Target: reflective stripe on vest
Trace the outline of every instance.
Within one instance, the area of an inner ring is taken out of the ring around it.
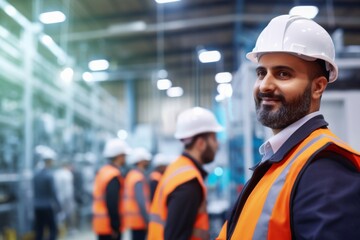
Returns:
[[[124,211],[125,223],[128,228],[135,229],[147,229],[147,224],[145,220],[140,211],[140,207],[138,203],[135,198],[135,184],[141,181],[143,185],[143,189],[145,205],[146,210],[149,211],[150,197],[150,192],[149,187],[144,174],[138,169],[132,169],[127,175],[125,181],[125,186],[124,203],[125,207]]]
[[[115,177],[117,177],[119,181],[120,185],[120,189],[119,196],[121,200],[122,194],[123,184],[121,176],[120,171],[113,166],[109,165],[106,165],[100,169],[95,179],[93,197],[93,204],[92,209],[93,215],[93,219],[92,223],[94,232],[98,234],[111,234],[112,230],[110,220],[107,209],[105,201],[106,187],[111,180]],[[122,205],[120,200],[118,207],[119,211],[119,219],[122,220],[122,209],[123,211]],[[120,231],[124,230],[124,225],[122,222]]]
[[[193,178],[197,178],[204,191],[204,199],[197,213],[197,217],[193,227],[191,239],[195,240],[204,240],[210,238],[208,217],[206,209],[206,189],[200,173],[191,161],[191,160],[185,157],[181,156],[173,164],[169,165],[159,184],[155,194],[151,209],[148,240],[159,240],[164,239],[164,230],[166,223],[167,208],[166,204],[166,200],[168,196],[176,187]]]
[[[268,194],[264,205],[263,210],[258,220],[257,226],[256,226],[254,234],[254,239],[267,239],[269,224],[273,209],[278,196],[284,185],[285,181],[290,169],[295,161],[301,154],[309,149],[312,145],[318,141],[323,138],[330,138],[332,141],[343,144],[345,143],[338,139],[328,135],[322,134],[321,135],[313,139],[309,142],[298,152],[289,160],[289,163],[274,182]]]
[[[360,154],[352,149],[334,135],[327,129],[317,129],[301,142],[297,147],[293,148],[281,162],[273,163],[271,167],[257,184],[250,194],[243,207],[236,224],[235,229],[231,236],[226,236],[224,227],[218,239],[228,239],[228,237],[233,240],[242,239],[269,239],[273,240],[282,239],[291,239],[291,217],[292,191],[302,171],[319,152],[324,151],[332,151],[343,156],[351,162],[360,172]]]

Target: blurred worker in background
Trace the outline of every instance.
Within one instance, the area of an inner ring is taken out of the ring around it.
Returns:
[[[319,112],[322,95],[328,83],[334,82],[338,75],[338,68],[335,62],[335,54],[334,45],[330,36],[322,27],[312,20],[299,16],[282,15],[272,19],[259,36],[254,50],[246,55],[248,59],[258,64],[256,69],[257,77],[254,87],[254,95],[257,117],[262,124],[272,129],[274,135],[259,148],[263,157],[262,161],[253,168],[253,175],[243,189],[227,221],[224,225],[218,239],[326,239],[360,239],[360,156],[327,128],[327,123]]]
[[[132,153],[131,162],[134,166],[134,168],[130,170],[126,176],[125,181],[125,191],[124,195],[125,213],[125,219],[126,227],[131,230],[132,238],[134,240],[145,240],[147,231],[149,209],[150,203],[150,190],[148,181],[146,177],[145,172],[148,168],[152,156],[146,149],[142,148],[135,148]]]
[[[152,163],[153,169],[151,172],[149,177],[150,181],[150,200],[152,201],[156,188],[166,168],[171,161],[171,156],[161,153],[159,153],[155,155],[153,160]]]
[[[56,239],[58,233],[56,219],[56,215],[60,210],[60,204],[57,196],[53,170],[52,169],[54,160],[56,159],[56,155],[55,151],[46,146],[40,145],[35,148],[36,153],[40,155],[41,158],[44,163],[43,168],[38,170],[35,174],[33,179],[34,197],[35,223],[36,240],[40,240],[45,239],[44,235],[46,227],[48,230],[48,239],[52,240]]]
[[[207,174],[202,166],[213,161],[218,148],[216,133],[223,129],[217,121],[213,113],[206,109],[199,107],[195,107],[184,111],[178,116],[176,128],[175,138],[181,140],[184,145],[184,150],[181,156],[167,167],[157,187],[153,201],[151,205],[148,240],[199,239],[209,239],[209,218],[206,209],[206,199],[207,191],[204,180]]]
[[[97,173],[95,179],[93,197],[93,230],[98,236],[98,240],[120,240],[122,232],[125,228],[123,221],[123,201],[122,203],[124,189],[123,184],[123,178],[120,171],[120,167],[125,164],[126,155],[130,154],[131,149],[126,142],[116,138],[117,139],[111,139],[107,141],[103,152],[103,156],[108,159],[109,163],[102,167]]]
[[[55,172],[55,178],[56,190],[61,207],[60,217],[58,218],[65,229],[65,230],[69,231],[73,230],[75,223],[75,208],[74,185],[74,178],[72,170],[72,164],[67,161],[61,163],[61,165]]]

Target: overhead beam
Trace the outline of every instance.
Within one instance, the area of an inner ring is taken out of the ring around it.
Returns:
[[[209,17],[193,19],[187,19],[170,21],[165,24],[160,23],[156,23],[146,24],[145,28],[141,30],[137,29],[126,29],[120,27],[118,31],[114,28],[101,29],[92,31],[82,32],[69,33],[67,39],[69,41],[80,41],[93,39],[117,37],[126,35],[130,35],[149,34],[154,33],[160,30],[169,31],[178,31],[183,29],[187,29],[203,27],[236,22],[251,23],[262,23],[270,21],[275,15],[265,14],[228,14],[230,15],[225,15],[213,17]],[[336,24],[342,26],[344,25],[349,26],[356,27],[360,21],[360,17],[336,17]],[[327,17],[319,17],[315,19],[317,22],[325,27],[329,25]]]

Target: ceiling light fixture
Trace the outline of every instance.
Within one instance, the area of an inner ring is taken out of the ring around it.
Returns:
[[[215,81],[218,83],[228,83],[232,81],[232,74],[229,72],[220,72],[215,75]]]
[[[204,50],[200,50],[198,53],[198,55],[200,62],[205,63],[217,62],[221,59],[221,55],[219,51],[215,50],[210,51]]]
[[[180,87],[172,87],[168,89],[167,92],[167,96],[170,97],[181,97],[183,94],[183,89]]]
[[[168,79],[159,79],[157,82],[157,88],[160,90],[165,90],[169,89],[172,85],[172,82]]]
[[[88,63],[88,66],[91,71],[100,71],[107,70],[109,67],[109,62],[105,59],[100,59],[96,60],[93,60]]]
[[[72,81],[73,79],[74,72],[72,68],[68,67],[64,69],[60,74],[61,79],[66,82],[68,83]]]
[[[66,18],[65,14],[60,11],[53,11],[49,12],[41,13],[39,16],[39,20],[44,24],[51,24],[63,22],[67,19]]]
[[[108,31],[111,33],[126,32],[138,32],[146,30],[147,26],[147,24],[143,21],[134,21],[136,22],[132,22],[120,24],[115,24],[108,27]]]
[[[302,16],[306,18],[312,19],[317,15],[319,10],[318,9],[316,6],[294,6],[289,12],[290,15],[298,15]]]
[[[231,84],[227,83],[222,83],[217,86],[217,90],[219,94],[224,96],[225,97],[231,97],[233,93],[233,90]]]
[[[94,80],[92,73],[88,72],[84,72],[82,75],[82,79],[87,82],[95,81]]]
[[[126,130],[122,129],[120,129],[117,133],[118,138],[120,138],[122,140],[126,140],[128,136],[128,134]]]
[[[179,0],[154,0],[159,4],[164,4],[174,2],[181,1]]]

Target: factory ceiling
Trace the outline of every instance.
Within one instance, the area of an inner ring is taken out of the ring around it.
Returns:
[[[103,58],[110,62],[110,80],[117,82],[125,80],[148,80],[154,78],[154,72],[160,69],[166,69],[169,77],[179,85],[184,81],[191,81],[200,76],[201,81],[214,81],[214,73],[221,71],[235,72],[242,61],[245,52],[251,50],[260,31],[272,17],[282,14],[287,14],[294,5],[314,5],[319,8],[319,12],[315,19],[332,34],[337,33],[337,45],[344,46],[342,52],[359,50],[352,45],[360,45],[360,0],[279,1],[257,0],[183,0],[166,4],[158,4],[153,0],[21,0],[8,0],[12,5],[33,22],[37,22],[39,13],[49,11],[60,10],[66,14],[67,20],[62,23],[43,26],[43,31],[54,39],[74,60],[79,69],[83,71],[88,71],[88,61]],[[223,55],[221,61],[208,67],[200,64],[197,58],[197,51],[202,49],[217,50]],[[354,53],[356,57],[360,53]]]

